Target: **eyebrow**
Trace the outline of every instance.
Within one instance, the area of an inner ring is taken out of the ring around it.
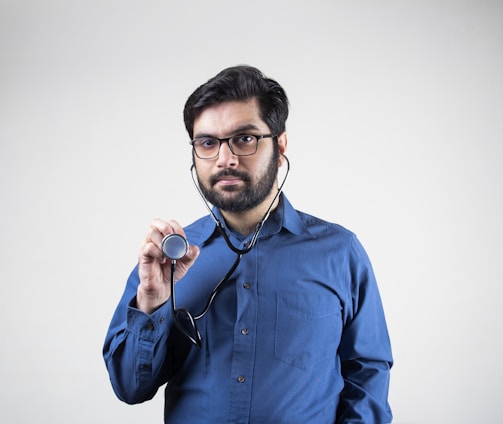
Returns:
[[[252,131],[260,131],[260,129],[254,124],[245,124],[235,128],[231,133],[232,135],[230,136],[244,134],[245,132]],[[195,134],[194,138],[209,137],[213,137],[217,138],[213,135],[208,133],[199,133]]]

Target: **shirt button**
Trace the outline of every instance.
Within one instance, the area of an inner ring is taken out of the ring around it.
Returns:
[[[153,324],[150,323],[145,326],[146,329],[151,331],[155,329],[154,328]]]
[[[244,383],[246,379],[243,375],[240,375],[237,377],[237,381],[240,383]]]
[[[244,283],[243,284],[243,288],[245,289],[249,289],[250,287],[250,283],[246,282]]]
[[[242,328],[244,329],[241,329],[241,334],[243,335],[247,335],[249,332],[250,331],[246,328]]]

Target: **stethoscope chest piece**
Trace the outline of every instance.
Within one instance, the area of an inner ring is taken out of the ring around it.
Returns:
[[[182,236],[178,234],[169,234],[163,238],[161,246],[164,255],[168,258],[172,260],[176,260],[180,259],[185,256],[188,250],[188,243],[186,239]]]

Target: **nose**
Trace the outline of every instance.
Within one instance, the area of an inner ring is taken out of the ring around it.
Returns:
[[[220,148],[219,150],[219,154],[217,158],[217,166],[224,167],[233,167],[237,165],[238,161],[237,156],[233,154],[229,146],[228,142],[221,142]]]

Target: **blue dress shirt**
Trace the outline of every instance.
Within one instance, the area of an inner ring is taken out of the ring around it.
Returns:
[[[242,423],[292,424],[359,423],[390,423],[392,418],[387,399],[392,358],[389,338],[379,292],[369,259],[354,234],[340,226],[295,210],[283,194],[279,206],[266,222],[254,247],[245,254],[233,275],[216,297],[209,311],[198,323],[203,345],[199,350],[174,330],[170,301],[149,316],[135,308],[135,297],[139,281],[137,266],[131,273],[123,295],[112,319],[104,346],[104,357],[114,391],[121,400],[133,404],[151,399],[165,382],[165,423],[175,424]],[[195,315],[200,313],[216,283],[222,278],[234,262],[236,255],[229,249],[211,217],[207,215],[185,228],[189,242],[200,247],[201,253],[194,265],[175,286],[177,306],[186,308]],[[243,249],[249,239],[227,230],[234,245]],[[216,209],[215,214],[224,222]]]

